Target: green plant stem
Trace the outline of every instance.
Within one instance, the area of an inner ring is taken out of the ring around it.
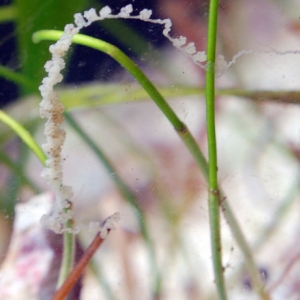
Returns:
[[[218,187],[217,164],[217,150],[215,124],[215,67],[216,45],[216,40],[218,13],[218,0],[211,0],[209,10],[207,53],[206,78],[206,108],[207,128],[208,148],[209,158],[208,162],[209,174],[209,203],[211,234],[212,248],[216,283],[219,294],[219,298],[223,300],[227,299],[223,273],[220,228],[220,215],[219,210],[221,206],[232,232],[235,238],[243,252],[245,259],[245,263],[250,276],[252,285],[255,291],[265,300],[269,299],[269,295],[265,292],[264,287],[259,271],[254,263],[251,251],[247,244],[238,224],[226,199]]]
[[[74,225],[74,221],[73,218],[65,222],[65,228],[70,231],[65,231],[63,235],[63,251],[62,262],[60,268],[59,278],[57,284],[57,289],[59,289],[64,283],[66,279],[69,275],[73,268],[74,263],[75,249],[75,238],[73,232]],[[65,214],[68,210],[72,210],[72,204],[68,209],[64,209]]]
[[[45,167],[45,164],[47,157],[31,135],[22,125],[12,118],[2,110],[0,110],[0,121],[1,121],[10,127],[23,141],[35,154],[40,161]]]
[[[220,194],[218,186],[217,167],[217,151],[215,125],[215,64],[216,42],[217,25],[218,15],[218,0],[210,0],[208,25],[207,46],[206,82],[206,117],[207,129],[208,149],[209,187],[209,210],[211,234],[211,242],[214,270],[216,284],[220,300],[227,300],[223,271],[222,260],[222,250],[220,228]]]
[[[99,105],[120,103],[137,102],[150,99],[146,91],[137,85],[131,85],[129,89],[128,84],[97,84],[93,83],[88,85],[80,86],[75,90],[69,87],[60,89],[57,91],[66,109],[84,107],[98,107]],[[262,91],[233,89],[220,89],[215,91],[215,96],[237,96],[237,97],[250,99],[259,103],[263,103],[267,101],[282,103],[300,103],[300,91]],[[203,95],[205,94],[205,89],[200,87],[183,86],[177,85],[171,88],[162,86],[156,87],[164,98],[175,98],[184,96]],[[223,97],[221,101],[226,101],[227,99]],[[244,99],[240,99],[241,102]]]

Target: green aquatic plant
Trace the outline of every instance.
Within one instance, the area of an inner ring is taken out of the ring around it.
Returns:
[[[66,24],[64,32],[55,30],[41,30],[34,33],[33,38],[35,43],[45,40],[53,40],[58,41],[49,48],[53,58],[45,64],[45,68],[48,74],[39,89],[43,98],[40,107],[41,117],[47,119],[45,127],[46,142],[43,146],[44,153],[34,139],[22,125],[3,111],[0,115],[0,120],[13,129],[16,133],[35,154],[45,166],[43,173],[56,196],[56,200],[52,213],[41,218],[43,225],[64,237],[63,260],[58,280],[57,291],[53,299],[62,299],[68,294],[71,287],[93,256],[97,248],[105,239],[110,230],[115,228],[114,221],[118,221],[120,217],[117,212],[103,224],[96,222],[85,225],[77,223],[73,219],[72,188],[64,185],[61,153],[66,133],[61,127],[64,119],[92,150],[105,167],[109,174],[114,174],[112,179],[121,195],[132,207],[142,236],[147,249],[152,281],[152,295],[160,296],[163,284],[163,277],[160,269],[150,226],[135,194],[118,173],[106,155],[77,122],[69,112],[70,108],[93,105],[98,106],[106,101],[89,104],[87,99],[94,97],[91,86],[85,92],[78,88],[78,95],[82,92],[86,95],[79,100],[70,98],[67,91],[56,91],[53,87],[63,79],[62,71],[66,66],[64,58],[72,43],[94,48],[109,55],[128,71],[142,87],[142,91],[131,97],[136,101],[148,95],[155,103],[169,122],[190,153],[207,183],[210,223],[211,250],[216,288],[219,299],[227,299],[226,284],[224,277],[224,269],[225,265],[223,260],[220,212],[224,214],[232,234],[244,257],[246,267],[252,287],[261,299],[269,299],[258,267],[254,260],[252,252],[229,204],[230,195],[226,195],[219,184],[215,118],[215,95],[236,95],[255,99],[265,97],[277,99],[287,98],[297,102],[297,92],[288,93],[235,90],[215,90],[215,78],[222,75],[242,54],[271,53],[282,55],[299,53],[295,51],[285,51],[281,52],[276,50],[264,51],[243,50],[236,54],[230,62],[226,62],[222,55],[216,56],[217,27],[218,17],[218,1],[211,0],[209,10],[207,44],[207,51],[197,51],[194,43],[187,43],[187,39],[182,36],[174,38],[171,34],[172,23],[170,19],[151,19],[152,10],[144,9],[135,14],[131,5],[124,6],[118,14],[113,14],[108,6],[103,7],[98,14],[95,9],[86,10],[83,15],[79,13],[75,14],[75,24]],[[206,101],[206,113],[208,156],[207,160],[190,130],[178,116],[172,107],[165,99],[164,92],[174,95],[174,91],[156,87],[131,59],[115,46],[95,38],[80,34],[80,30],[96,21],[101,21],[105,19],[133,19],[161,25],[163,34],[173,45],[206,72],[205,89],[196,89],[185,87],[174,96],[193,94],[199,95],[205,93]],[[83,229],[87,229],[96,234],[94,241],[76,266],[74,266],[75,236]],[[0,67],[0,74],[5,74],[8,79],[22,86],[24,93],[35,90],[36,80]],[[7,160],[7,164],[13,171],[18,169]],[[114,87],[107,93],[110,95],[121,86]],[[117,101],[128,101],[123,99],[117,97]],[[114,103],[110,97],[107,103]],[[26,184],[33,186],[27,179]],[[20,172],[20,178],[25,173]],[[63,112],[66,105],[67,111]]]

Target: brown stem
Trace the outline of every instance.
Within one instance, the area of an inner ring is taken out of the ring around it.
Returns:
[[[52,299],[53,300],[63,300],[67,296],[71,289],[75,284],[80,277],[84,270],[87,265],[93,256],[94,254],[101,245],[105,239],[101,238],[100,233],[98,233],[95,237],[93,241],[84,253],[80,260],[79,261],[69,275],[61,287],[57,290]],[[107,233],[109,233],[111,229],[107,229]]]

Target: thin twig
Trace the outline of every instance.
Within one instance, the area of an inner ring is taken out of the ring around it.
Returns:
[[[97,250],[101,245],[104,241],[105,239],[101,237],[100,232],[99,232],[95,237],[93,241],[84,253],[82,257],[68,276],[62,286],[56,292],[52,300],[62,300],[67,296],[71,289],[79,279],[87,265]],[[111,229],[107,229],[107,233],[109,233]]]

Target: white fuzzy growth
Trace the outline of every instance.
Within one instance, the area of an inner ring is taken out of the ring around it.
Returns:
[[[207,58],[206,57],[206,53],[204,51],[201,51],[197,52],[194,56],[193,54],[193,59],[195,63],[199,62],[202,63],[200,62],[205,62]]]
[[[226,72],[229,66],[228,65],[228,64],[225,59],[223,55],[219,55],[216,59],[216,68],[215,72],[217,77],[219,77]]]
[[[105,19],[106,18],[110,16],[111,12],[111,10],[109,6],[106,6],[102,8],[99,13],[101,18]]]
[[[109,217],[104,221],[102,225],[101,226],[99,222],[90,222],[88,226],[88,231],[93,234],[95,234],[100,233],[100,237],[104,240],[107,236],[110,230],[115,230],[116,228],[115,224],[121,219],[120,213],[115,213]]]
[[[185,44],[186,44],[187,38],[182,36],[178,37],[180,38],[174,39],[173,40],[173,45],[177,48],[179,48]]]
[[[76,13],[74,16],[74,21],[78,28],[82,28],[88,26],[88,25],[81,13]]]
[[[164,20],[165,22],[165,27],[163,31],[163,35],[165,36],[169,36],[168,35],[171,29],[172,25],[172,23],[170,19],[166,19]]]
[[[102,239],[105,239],[107,236],[110,230],[115,230],[116,228],[115,223],[117,223],[121,218],[121,217],[120,213],[114,213],[114,214],[105,220],[100,230],[100,235]]]
[[[52,230],[56,233],[58,234],[62,234],[65,230],[64,228],[64,224],[68,219],[68,215],[62,213],[60,214],[56,213],[51,215],[43,215],[41,219],[41,224],[46,227]]]
[[[151,16],[152,14],[152,10],[144,9],[141,11],[140,12],[140,16],[139,14],[140,19],[146,21],[144,20],[148,20]]]
[[[189,55],[192,55],[196,53],[196,51],[195,44],[192,42],[190,43],[185,47],[184,46],[183,51]]]
[[[117,15],[121,18],[128,18],[133,11],[133,8],[131,4],[128,5],[122,8],[121,9],[120,13]]]
[[[74,26],[74,24],[67,24],[64,29],[65,34],[60,37],[60,40],[69,39],[79,32],[79,29]]]
[[[88,21],[88,25],[89,25],[93,22],[99,19],[99,16],[96,14],[96,10],[93,8],[92,8],[89,10],[84,12],[84,16],[87,20]]]
[[[66,201],[72,197],[72,188],[63,185],[61,150],[65,139],[65,131],[60,127],[64,119],[62,114],[64,109],[57,94],[54,90],[54,85],[62,81],[63,76],[60,72],[65,66],[64,56],[70,47],[72,38],[79,30],[72,24],[65,26],[65,32],[60,39],[55,44],[50,46],[49,50],[52,54],[52,59],[45,64],[45,70],[49,75],[43,79],[42,84],[39,88],[42,96],[42,100],[40,104],[40,114],[42,118],[47,118],[44,131],[46,138],[46,143],[41,146],[48,155],[46,163],[47,167],[43,170],[41,175],[46,178],[47,182],[51,187],[56,196],[56,201],[54,209],[51,216],[43,216],[42,223],[57,233],[64,233],[64,223],[68,220],[72,218],[72,211],[63,212],[63,209],[70,206],[70,202]],[[78,24],[82,25],[82,16],[77,15],[77,20]]]

